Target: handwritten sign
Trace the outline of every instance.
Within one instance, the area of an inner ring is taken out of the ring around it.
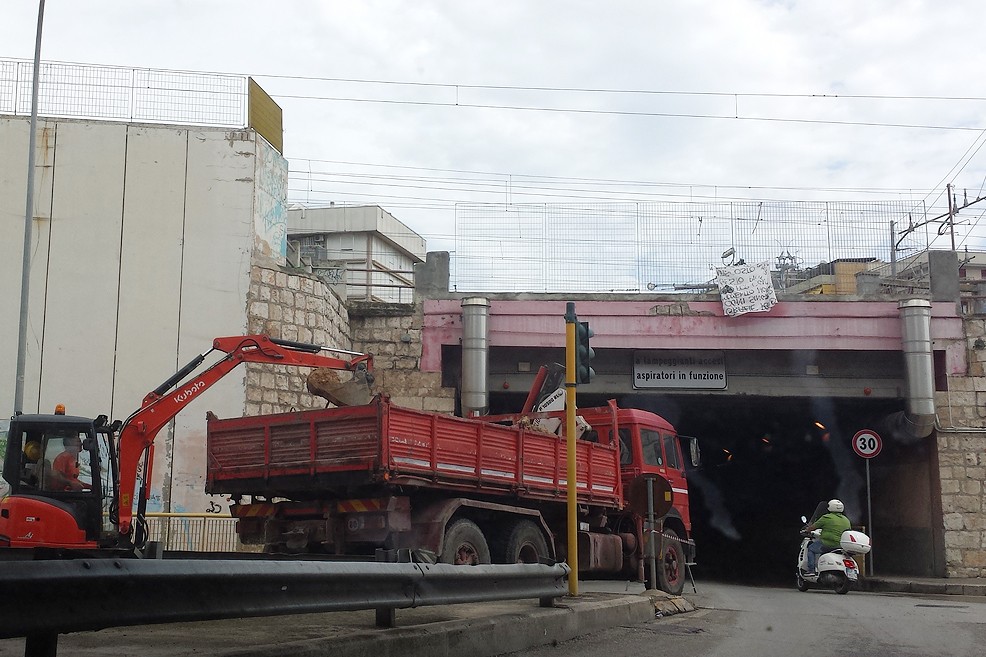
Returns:
[[[727,316],[736,316],[751,312],[766,312],[777,303],[767,261],[759,263],[738,265],[716,268],[718,286],[724,311]]]

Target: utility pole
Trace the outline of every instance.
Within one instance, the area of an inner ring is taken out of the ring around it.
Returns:
[[[19,414],[23,412],[24,385],[25,381],[30,272],[30,253],[33,237],[35,164],[37,113],[43,16],[44,16],[44,0],[39,0],[39,5],[34,60],[33,64],[32,103],[30,126],[26,202],[23,251],[18,344],[14,401],[14,413]]]
[[[951,183],[947,183],[948,209],[948,224],[950,229],[951,243],[951,249],[954,253],[955,249],[956,251],[954,225],[954,217],[956,210],[953,196]]]
[[[897,251],[896,234],[896,222],[892,220],[890,222],[890,253],[891,275],[896,279],[897,271],[897,260],[896,255]]]

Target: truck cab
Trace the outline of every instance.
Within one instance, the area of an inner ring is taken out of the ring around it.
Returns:
[[[679,537],[691,536],[688,487],[686,481],[685,462],[682,455],[681,441],[674,427],[663,418],[648,411],[621,408],[616,411],[616,441],[619,445],[621,476],[624,490],[628,490],[631,482],[643,475],[658,475],[669,481],[673,494],[673,506],[665,520],[665,530],[674,530]],[[606,434],[602,442],[614,444],[614,430],[608,408],[606,414],[580,410],[580,414],[592,426]],[[693,463],[697,460],[697,446],[694,439],[689,439]]]

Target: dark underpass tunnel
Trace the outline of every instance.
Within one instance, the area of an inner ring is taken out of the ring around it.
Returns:
[[[882,400],[698,396],[659,397],[632,395],[620,399],[620,406],[644,408],[667,418],[683,436],[696,436],[702,449],[702,465],[689,473],[690,509],[698,556],[694,574],[699,578],[755,584],[783,584],[792,582],[800,539],[801,515],[810,517],[819,501],[840,498],[846,504],[846,513],[856,528],[868,524],[865,461],[854,453],[850,439],[862,428],[875,429],[886,416],[903,408],[898,400]]]
[[[879,429],[882,419],[904,407],[900,400],[821,399],[803,398],[729,397],[718,395],[631,395],[618,399],[620,407],[645,409],[663,416],[676,427],[680,435],[697,437],[702,451],[702,465],[688,473],[691,520],[697,548],[697,564],[693,570],[695,578],[758,585],[793,585],[802,515],[810,517],[818,502],[836,497],[844,500],[847,515],[857,529],[868,524],[865,460],[855,454],[850,440],[859,429]],[[925,445],[897,445],[885,442],[880,464],[887,476],[874,469],[872,498],[874,507],[874,517],[893,515],[894,490],[899,489],[901,474],[894,474],[897,462],[911,460],[928,461]],[[874,558],[880,558],[881,536],[889,546],[888,531],[874,537]],[[601,405],[606,401],[587,396],[580,401],[583,406]]]

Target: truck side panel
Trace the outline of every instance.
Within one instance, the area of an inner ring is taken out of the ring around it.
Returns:
[[[387,482],[391,485],[413,485],[452,490],[480,490],[484,495],[544,499],[564,499],[566,487],[566,446],[564,438],[471,419],[394,407],[384,399],[365,406],[222,420],[211,418],[208,423],[209,470],[207,488],[208,492],[285,496],[291,493],[310,499],[329,494],[332,485],[354,485]],[[621,507],[622,494],[617,452],[613,447],[578,440],[577,447],[578,494],[582,501],[610,507]]]
[[[207,427],[208,471],[207,476],[207,492],[271,495],[295,490],[312,490],[315,476],[336,472],[360,473],[359,479],[365,481],[373,480],[380,469],[381,444],[377,408],[366,406],[220,420],[210,416]]]

